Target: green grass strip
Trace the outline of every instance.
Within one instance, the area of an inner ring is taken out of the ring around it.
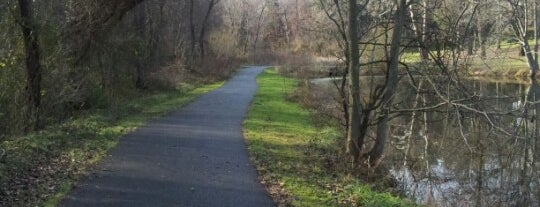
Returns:
[[[316,126],[313,121],[313,113],[303,108],[298,104],[290,100],[289,96],[297,88],[298,80],[277,75],[275,70],[267,70],[257,78],[259,90],[255,97],[248,115],[244,123],[245,136],[250,154],[260,174],[265,181],[282,187],[292,199],[291,204],[295,206],[304,206],[308,207],[327,206],[415,206],[410,202],[384,192],[374,192],[371,188],[352,177],[328,169],[324,156],[335,153],[339,150],[336,144],[343,136],[335,126]]]

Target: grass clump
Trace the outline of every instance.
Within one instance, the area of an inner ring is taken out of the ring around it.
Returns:
[[[143,95],[139,97],[124,101],[116,107],[90,111],[74,116],[62,124],[52,125],[41,131],[29,134],[22,137],[14,137],[0,143],[0,206],[55,206],[71,189],[76,180],[105,155],[108,150],[116,145],[120,137],[132,131],[150,119],[160,116],[188,103],[200,95],[221,86],[222,82],[213,84],[204,85],[191,90],[174,90]]]
[[[275,70],[267,70],[256,79],[260,88],[256,95],[244,124],[245,136],[251,156],[264,182],[279,205],[308,206],[415,206],[410,202],[385,192],[376,192],[356,178],[332,168],[333,162],[326,157],[335,157],[340,148],[336,145],[343,136],[336,126],[315,124],[313,120],[313,113],[303,108],[297,103],[290,100],[289,96],[296,88],[299,82],[295,79],[283,77],[276,74]]]

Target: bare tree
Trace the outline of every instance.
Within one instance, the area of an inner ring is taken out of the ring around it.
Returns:
[[[387,70],[385,88],[382,93],[381,102],[381,106],[378,113],[379,118],[376,132],[377,136],[376,141],[372,149],[368,154],[370,165],[377,166],[381,160],[389,134],[389,116],[391,108],[393,105],[394,96],[397,89],[399,80],[398,73],[399,60],[401,52],[401,41],[405,23],[405,16],[407,8],[406,0],[394,0],[397,10],[394,16],[394,27],[392,31],[392,35],[390,47],[390,51],[388,53],[388,59],[386,64]]]
[[[538,16],[538,5],[537,1],[530,2],[529,0],[507,0],[510,6],[510,11],[512,15],[510,22],[511,27],[516,37],[519,42],[527,60],[528,65],[530,70],[530,77],[534,78],[538,72],[539,68],[538,55],[538,49],[539,45],[538,38],[539,27]],[[529,42],[531,38],[528,32],[532,22],[534,33],[534,45],[532,48]],[[529,15],[532,11],[532,19],[530,15]]]
[[[40,50],[38,42],[38,37],[34,21],[33,20],[33,15],[32,0],[18,0],[21,20],[20,25],[22,30],[24,42],[26,58],[27,83],[26,87],[28,102],[29,104],[28,121],[33,128],[31,129],[39,129],[39,124],[41,97],[42,67],[40,63]]]
[[[348,110],[349,112],[347,138],[347,153],[352,156],[353,166],[357,163],[359,158],[359,154],[363,145],[363,137],[360,132],[361,116],[360,112],[361,108],[360,97],[360,72],[359,74],[360,66],[359,58],[360,59],[358,42],[358,21],[357,17],[358,13],[357,0],[349,0],[348,17],[348,49],[348,68],[349,80],[348,84],[349,94],[348,100],[349,106]]]

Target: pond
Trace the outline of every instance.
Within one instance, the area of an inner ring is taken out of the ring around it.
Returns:
[[[400,83],[399,91],[395,95],[394,117],[391,122],[390,132],[391,136],[390,142],[387,146],[383,166],[396,181],[401,192],[418,203],[430,206],[540,206],[540,142],[538,138],[540,134],[540,123],[535,119],[540,110],[536,97],[540,97],[537,83],[524,83],[503,81],[465,80],[461,89],[456,89],[452,86],[446,86],[444,81],[418,79],[416,85],[418,90],[405,80]],[[332,84],[333,79],[316,79],[309,82],[327,95],[336,97],[336,87]],[[368,94],[372,86],[384,80],[380,78],[362,78],[363,94]],[[449,97],[449,93],[469,94],[464,99]],[[327,104],[339,109],[335,98],[329,98]],[[448,104],[442,103],[446,94]],[[367,134],[374,138],[373,131]]]

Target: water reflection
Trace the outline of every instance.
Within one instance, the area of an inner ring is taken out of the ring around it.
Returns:
[[[481,81],[465,81],[466,88],[473,99],[459,103],[464,106],[448,104],[432,110],[402,112],[391,123],[392,144],[386,151],[385,166],[398,182],[403,194],[414,199],[419,203],[435,206],[540,206],[540,178],[538,174],[540,163],[540,144],[537,140],[540,133],[540,126],[536,119],[540,109],[540,87],[535,80],[527,84]],[[396,97],[397,102],[396,111],[403,109],[420,108],[437,104],[440,100],[435,93],[430,93],[430,87],[427,81],[422,80],[416,85],[424,91],[419,93],[404,82]],[[327,81],[311,81],[319,87],[325,88],[328,94],[335,94],[335,88]],[[370,88],[370,81],[365,80],[363,88]]]

